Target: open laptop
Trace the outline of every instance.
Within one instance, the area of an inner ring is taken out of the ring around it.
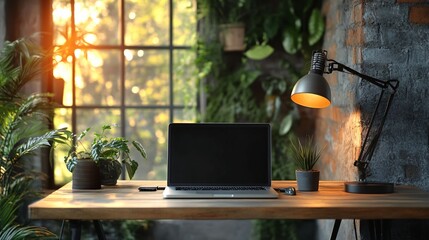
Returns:
[[[269,124],[205,123],[173,123],[169,125],[168,140],[168,169],[167,186],[163,193],[163,198],[277,198],[278,194],[271,186],[271,128]]]

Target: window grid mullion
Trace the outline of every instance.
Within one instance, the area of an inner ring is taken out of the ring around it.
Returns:
[[[174,122],[174,94],[173,87],[174,89],[173,78],[173,49],[174,51],[173,44],[173,15],[173,0],[170,0],[169,3],[169,54],[169,95],[170,105],[169,112],[170,122]]]
[[[125,118],[125,64],[125,57],[124,53],[125,49],[125,30],[126,32],[125,25],[125,0],[121,0],[120,3],[120,48],[121,52],[120,55],[121,73],[120,77],[121,89],[120,87],[121,95],[120,109],[121,129],[121,136],[122,136],[126,137],[125,124],[126,119]],[[121,175],[124,176],[124,174]]]

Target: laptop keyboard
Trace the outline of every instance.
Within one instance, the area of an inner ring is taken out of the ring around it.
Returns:
[[[249,187],[245,186],[243,187],[239,187],[233,186],[235,187],[223,186],[212,186],[208,187],[176,187],[176,190],[181,190],[194,191],[198,191],[202,190],[203,191],[208,190],[206,191],[215,190],[230,190],[234,191],[241,190],[266,190],[266,188],[264,187]]]

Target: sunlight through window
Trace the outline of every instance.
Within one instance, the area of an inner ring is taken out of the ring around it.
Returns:
[[[76,133],[89,127],[96,128],[105,124],[118,123],[121,130],[117,134],[122,134],[128,139],[140,141],[146,149],[148,156],[148,161],[139,161],[140,165],[134,179],[166,179],[167,147],[166,142],[167,130],[169,122],[193,122],[196,118],[195,109],[197,97],[197,92],[195,68],[193,64],[194,52],[191,48],[194,44],[196,29],[196,2],[187,0],[174,1],[164,0],[155,1],[113,0],[52,0],[52,15],[54,26],[54,44],[57,50],[54,59],[54,78],[64,78],[63,105],[55,110],[54,127],[67,126]],[[55,149],[55,184],[61,185],[71,180],[71,175],[65,168],[63,161],[66,149]],[[132,152],[133,157],[139,158],[137,153]],[[171,24],[169,20],[172,15]]]

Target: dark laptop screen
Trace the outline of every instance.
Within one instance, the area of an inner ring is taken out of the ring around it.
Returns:
[[[175,123],[169,125],[168,160],[168,186],[266,186],[271,186],[271,129],[269,124],[182,124]]]

